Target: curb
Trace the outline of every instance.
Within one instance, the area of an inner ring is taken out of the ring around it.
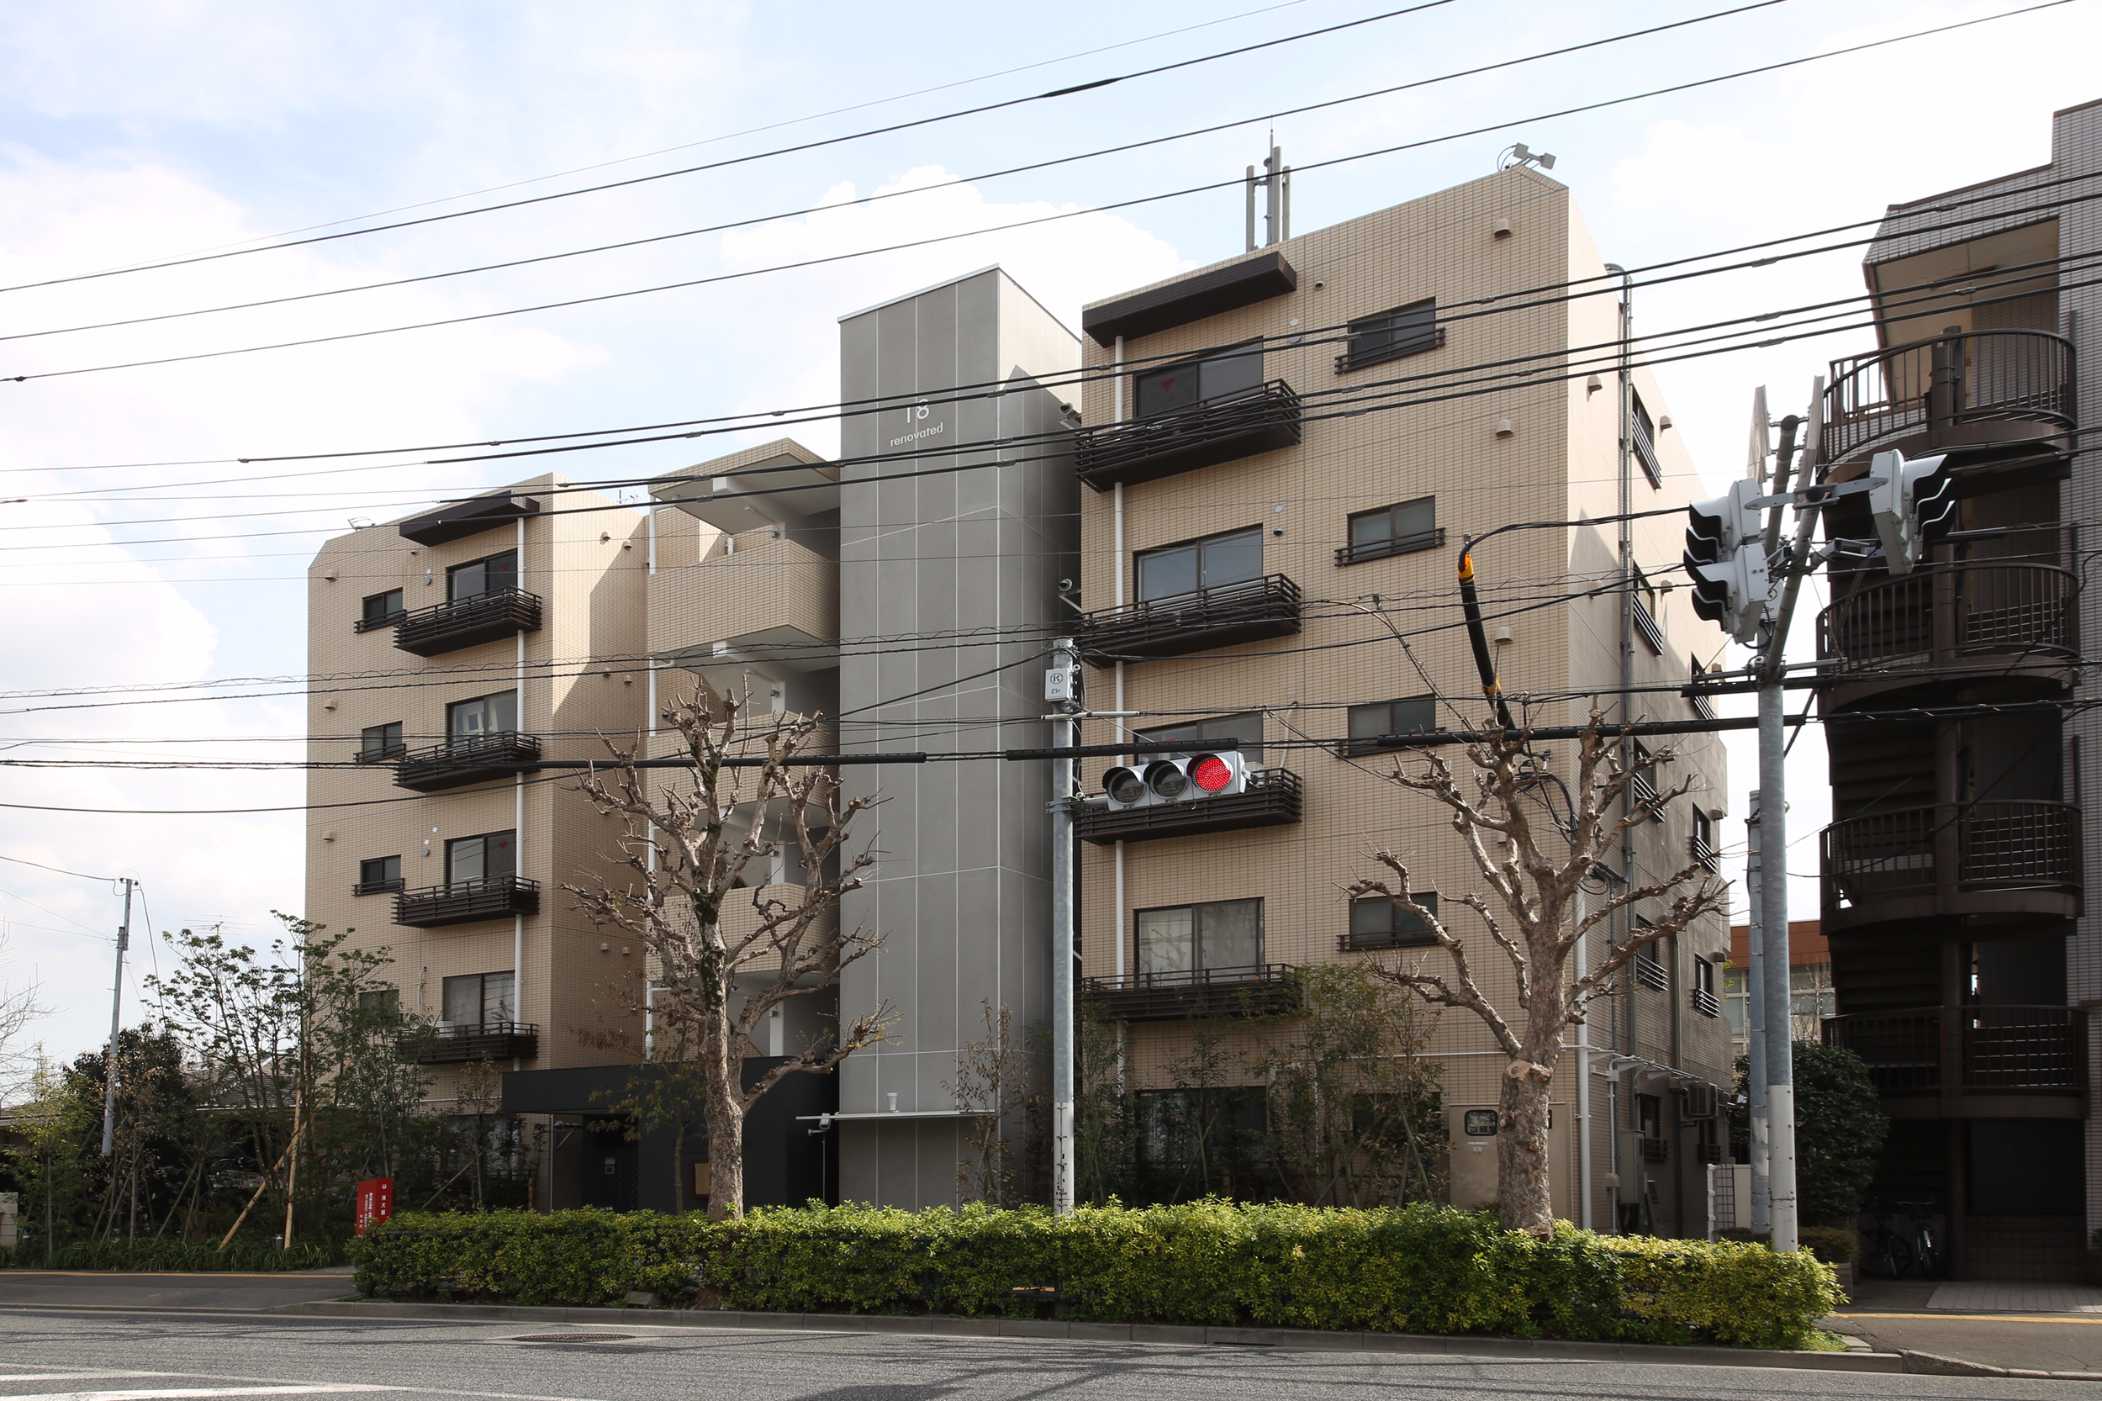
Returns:
[[[855,1334],[892,1334],[1195,1346],[1228,1346],[1307,1351],[1347,1351],[1450,1356],[1501,1356],[1563,1361],[1602,1361],[1892,1374],[1913,1370],[1901,1354],[1872,1352],[1798,1352],[1703,1346],[1672,1346],[1239,1327],[922,1316],[848,1315],[626,1308],[549,1307],[352,1300],[290,1304],[271,1310],[277,1314],[425,1320],[592,1323],[610,1327],[624,1321],[662,1326]]]
[[[2086,1381],[2102,1381],[2102,1372],[2056,1372],[2032,1369],[2010,1368],[1913,1350],[1902,1350],[1899,1354],[1906,1374]]]

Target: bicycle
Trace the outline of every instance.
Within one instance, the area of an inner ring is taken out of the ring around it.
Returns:
[[[1864,1267],[1871,1273],[1894,1279],[1908,1278],[1916,1274],[1924,1278],[1938,1277],[1942,1267],[1941,1248],[1933,1227],[1934,1209],[1932,1203],[1896,1202],[1878,1210],[1864,1241]]]

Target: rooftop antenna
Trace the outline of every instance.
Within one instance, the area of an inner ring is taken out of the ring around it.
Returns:
[[[1546,152],[1534,152],[1523,142],[1505,147],[1498,154],[1496,165],[1498,170],[1535,166],[1544,171],[1553,170],[1557,159],[1554,154]]]
[[[1270,133],[1268,154],[1262,164],[1263,174],[1258,176],[1255,165],[1245,167],[1244,184],[1244,251],[1252,252],[1261,246],[1270,246],[1290,239],[1290,167],[1283,164],[1281,149],[1276,143],[1274,130]],[[1256,192],[1258,185],[1265,189],[1264,239],[1261,245],[1256,242]]]

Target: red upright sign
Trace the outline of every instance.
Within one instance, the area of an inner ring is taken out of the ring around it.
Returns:
[[[390,1219],[392,1214],[394,1187],[394,1179],[381,1177],[361,1180],[355,1188],[355,1234],[363,1236],[370,1226]]]

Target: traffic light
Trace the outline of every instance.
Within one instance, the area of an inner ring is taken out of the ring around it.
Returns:
[[[1696,616],[1718,624],[1741,644],[1754,644],[1766,611],[1770,579],[1762,541],[1763,526],[1759,508],[1752,503],[1759,497],[1759,484],[1748,480],[1733,482],[1728,495],[1689,504],[1682,564],[1691,582]]]
[[[1114,766],[1103,776],[1106,805],[1112,811],[1171,804],[1237,794],[1247,791],[1248,767],[1239,751],[1214,751],[1186,755],[1168,754],[1142,757],[1132,766]]]
[[[1909,461],[1898,450],[1884,450],[1873,455],[1868,472],[1871,517],[1885,556],[1886,567],[1891,575],[1906,575],[1919,563],[1927,547],[1954,528],[1956,517],[1952,464],[1948,455],[1933,455]]]

